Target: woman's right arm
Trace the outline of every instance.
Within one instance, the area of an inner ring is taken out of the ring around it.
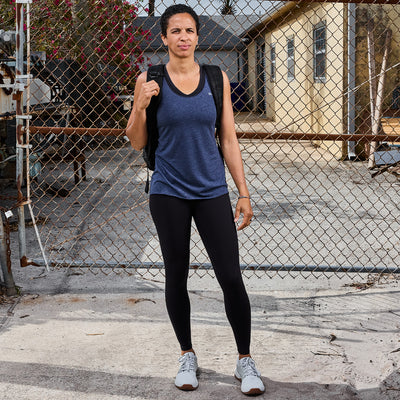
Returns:
[[[127,124],[126,135],[130,141],[132,146],[136,150],[141,150],[146,145],[147,141],[146,113],[146,109],[150,103],[152,96],[158,95],[160,89],[158,85],[154,80],[147,82],[147,72],[143,72],[137,79],[134,94],[134,100],[132,110]]]

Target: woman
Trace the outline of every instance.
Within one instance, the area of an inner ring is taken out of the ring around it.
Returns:
[[[157,113],[159,142],[156,153],[156,166],[152,177],[149,202],[151,214],[157,230],[165,266],[165,293],[167,310],[176,335],[181,347],[180,367],[174,383],[181,390],[193,390],[197,388],[197,359],[191,342],[190,305],[187,289],[191,222],[193,218],[210,258],[218,281],[223,291],[227,317],[232,327],[239,354],[235,372],[235,377],[241,381],[241,391],[246,394],[262,394],[265,389],[250,353],[250,305],[240,271],[236,223],[243,217],[237,229],[241,230],[250,224],[253,213],[245,180],[241,155],[234,125],[234,119],[230,95],[230,86],[227,75],[223,73],[224,88],[220,135],[222,154],[239,193],[235,214],[233,218],[226,182],[224,164],[215,141],[215,128],[216,112],[208,81],[203,69],[195,62],[194,53],[198,42],[199,18],[191,8],[185,5],[173,5],[165,11],[160,20],[163,43],[168,47],[169,61],[166,65],[160,103]],[[125,132],[136,150],[141,150],[147,142],[146,109],[152,97],[160,94],[160,88],[155,81],[146,82],[147,72],[138,77],[135,89],[133,109]]]

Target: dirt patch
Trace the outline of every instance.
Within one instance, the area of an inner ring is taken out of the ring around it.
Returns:
[[[41,297],[37,294],[33,295],[26,295],[22,296],[21,303],[25,305],[36,304],[42,303],[44,301],[42,297]]]
[[[85,302],[86,300],[81,298],[75,297],[74,297],[70,299],[70,302],[75,303],[81,302]]]
[[[153,300],[144,298],[129,298],[125,301],[129,304],[132,305],[139,303],[139,302],[148,301],[153,303],[155,304],[157,303]]]
[[[7,296],[4,294],[0,293],[0,305],[5,304],[14,304],[16,298],[15,296],[9,297],[11,296]]]
[[[399,281],[399,277],[393,274],[374,274],[376,275],[369,276],[365,282],[358,282],[356,281],[348,284],[342,285],[345,287],[352,287],[359,290],[364,290],[381,285],[386,284],[392,283],[396,283]]]
[[[73,297],[67,296],[65,297],[59,297],[55,298],[55,300],[57,304],[74,303],[79,303],[86,302],[87,300],[83,298],[72,296]]]

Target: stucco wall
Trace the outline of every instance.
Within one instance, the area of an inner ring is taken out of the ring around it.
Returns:
[[[277,122],[282,123],[287,126],[289,130],[296,132],[337,133],[343,133],[343,93],[344,33],[344,4],[319,3],[302,7],[285,18],[278,25],[268,29],[263,35],[266,45],[266,70],[267,116]],[[327,27],[327,65],[325,82],[314,82],[313,73],[313,26],[321,22],[325,22]],[[294,36],[295,50],[295,78],[289,82],[287,75],[287,38]],[[254,93],[255,85],[255,62],[254,43],[249,45],[249,64],[251,85]],[[270,43],[276,44],[276,77],[275,82],[270,82]]]

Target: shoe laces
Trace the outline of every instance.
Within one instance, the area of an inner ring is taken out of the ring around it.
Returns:
[[[186,353],[180,357],[179,356],[179,361],[181,364],[179,371],[180,372],[192,372],[190,371],[196,372],[197,368],[196,355],[195,357],[194,353],[188,352],[190,353]]]
[[[253,359],[249,357],[245,357],[240,360],[239,361],[242,371],[242,377],[244,378],[248,376],[255,376],[260,377],[260,373],[257,369],[255,365],[255,363]]]

